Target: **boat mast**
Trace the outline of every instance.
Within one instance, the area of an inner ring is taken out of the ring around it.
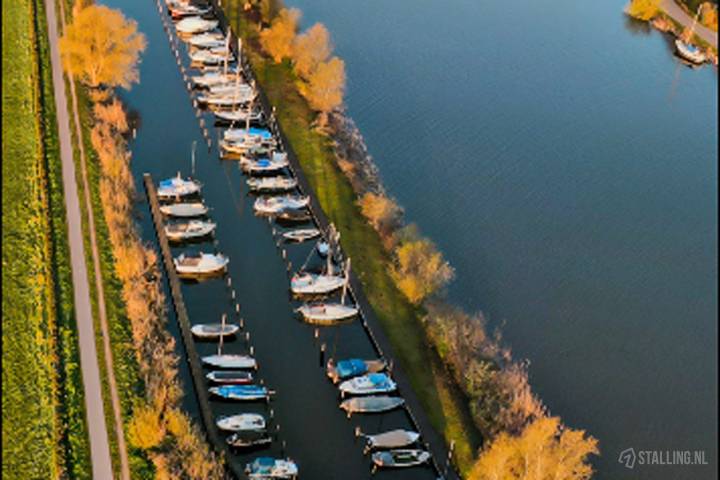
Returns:
[[[225,48],[226,53],[224,61],[224,76],[227,76],[228,64],[230,53],[230,31],[229,29],[226,37]]]
[[[195,139],[192,144],[191,159],[191,174],[194,178],[195,174],[195,162],[196,164],[195,157],[195,153],[196,145],[197,141]],[[178,174],[179,176],[179,171]]]
[[[341,298],[341,304],[345,306],[345,300],[349,281],[350,263],[350,258],[348,258],[346,263],[345,274],[345,280],[343,284],[343,286]]]
[[[221,326],[220,337],[218,347],[218,356],[222,355],[221,354],[223,344],[224,336],[224,331],[227,314],[223,313],[221,321]]]

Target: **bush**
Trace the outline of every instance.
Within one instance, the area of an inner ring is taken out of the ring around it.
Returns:
[[[260,32],[260,43],[264,51],[274,59],[275,63],[280,63],[283,59],[288,58],[292,55],[292,47],[301,13],[296,9],[282,9],[278,15],[273,21],[270,27],[265,29]]]
[[[296,37],[292,46],[292,55],[295,73],[301,78],[308,79],[316,70],[319,64],[327,60],[332,52],[332,47],[328,30],[322,23],[316,23],[304,33]]]
[[[445,260],[432,241],[425,238],[420,238],[404,241],[397,246],[394,253],[395,259],[394,264],[391,268],[391,275],[400,291],[415,305],[419,304],[430,295],[437,291],[451,281],[454,276],[454,270]]]
[[[640,20],[648,21],[654,18],[657,14],[659,10],[659,0],[631,0],[626,10],[627,14]]]
[[[375,230],[379,233],[385,244],[386,248],[392,246],[393,233],[400,227],[402,220],[402,210],[394,200],[382,194],[377,194],[370,192],[364,195],[358,202],[362,213]]]

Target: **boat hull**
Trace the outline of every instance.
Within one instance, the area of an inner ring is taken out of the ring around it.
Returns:
[[[257,369],[257,361],[252,357],[244,355],[210,355],[202,358],[203,363],[216,368],[227,369]]]
[[[217,427],[224,431],[230,431],[232,432],[254,430],[266,430],[266,422],[264,416],[257,414],[240,414],[219,418],[216,422]]]
[[[380,413],[392,410],[401,406],[404,404],[404,400],[400,397],[378,396],[370,396],[366,397],[356,397],[343,401],[339,407],[347,412],[348,417],[355,413]]]

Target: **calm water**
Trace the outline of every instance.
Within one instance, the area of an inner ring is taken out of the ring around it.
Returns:
[[[717,70],[707,67],[696,71],[677,65],[666,38],[630,23],[621,13],[625,0],[596,2],[554,1],[479,2],[472,0],[288,0],[304,12],[304,27],[318,20],[326,23],[348,71],[347,107],[363,133],[387,185],[407,211],[407,217],[437,242],[458,272],[450,296],[468,309],[482,309],[502,331],[517,356],[531,359],[532,384],[554,414],[561,415],[568,425],[587,429],[600,440],[603,457],[596,462],[601,478],[715,479],[717,467],[717,296]],[[712,467],[637,466],[629,471],[617,463],[618,452],[631,446],[638,450],[705,449]]]

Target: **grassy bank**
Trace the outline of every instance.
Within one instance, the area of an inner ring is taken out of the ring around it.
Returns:
[[[7,41],[3,50],[3,318],[3,476],[10,478],[89,478],[89,455],[73,308],[71,276],[65,224],[61,166],[59,157],[44,8],[40,0],[25,0],[7,4],[3,10],[3,39]]]
[[[461,395],[457,392],[439,360],[428,345],[420,320],[424,312],[410,304],[396,287],[388,272],[389,258],[376,231],[367,223],[356,204],[356,196],[348,180],[337,166],[329,139],[313,131],[311,125],[316,116],[296,89],[296,78],[289,63],[276,64],[262,55],[257,42],[257,28],[242,12],[242,2],[234,1],[225,4],[225,11],[235,32],[243,37],[246,52],[249,56],[259,83],[276,109],[277,118],[292,145],[325,213],[341,232],[341,242],[344,250],[353,260],[353,267],[374,310],[393,345],[394,352],[407,373],[435,428],[444,435],[448,442],[455,441],[455,457],[457,464],[464,474],[470,469],[479,438]]]

